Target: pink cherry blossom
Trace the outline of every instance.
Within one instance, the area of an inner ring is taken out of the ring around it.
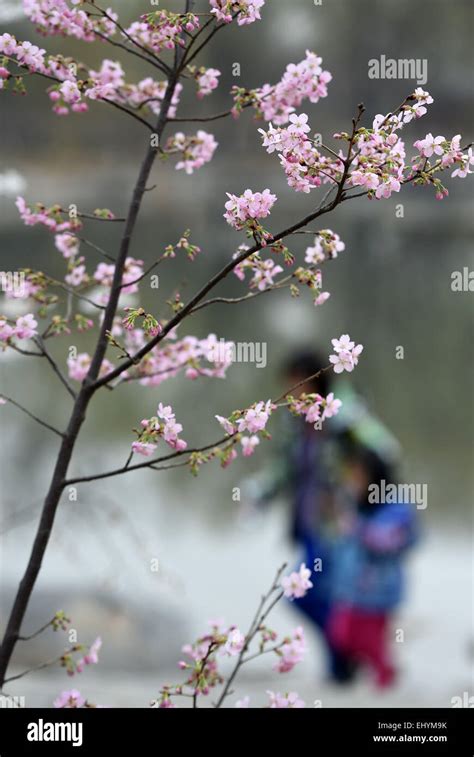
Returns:
[[[288,129],[288,134],[294,134],[303,135],[310,132],[310,127],[308,124],[308,115],[303,113],[298,116],[295,114],[291,114],[289,117],[290,125]]]
[[[55,247],[62,253],[63,257],[67,259],[75,257],[79,252],[80,243],[78,238],[76,236],[66,232],[62,234],[57,234],[55,237]]]
[[[334,183],[340,180],[344,166],[342,160],[327,157],[309,140],[306,132],[310,130],[307,124],[308,116],[304,113],[297,116],[293,114],[283,120],[293,119],[293,123],[288,127],[280,127],[275,130],[271,122],[267,133],[263,128],[259,130],[263,138],[263,145],[267,147],[267,151],[279,153],[280,162],[285,172],[289,186],[299,192],[307,193],[325,183]]]
[[[221,72],[217,69],[211,68],[204,68],[199,70],[196,76],[196,80],[198,84],[198,97],[201,98],[209,94],[219,86],[219,77],[221,76]]]
[[[224,646],[224,651],[230,656],[235,656],[239,654],[244,647],[245,643],[245,636],[236,628],[229,632],[227,640]]]
[[[266,403],[262,401],[259,402],[254,406],[245,411],[243,418],[238,419],[236,423],[239,433],[247,431],[251,434],[264,430],[274,407],[270,399]]]
[[[315,306],[320,306],[324,304],[330,297],[330,293],[325,291],[326,292],[321,292],[316,298],[314,302]]]
[[[283,673],[289,672],[299,663],[304,659],[306,648],[303,629],[300,625],[294,632],[292,638],[287,640],[278,650],[278,661],[274,666],[274,670]]]
[[[283,577],[281,583],[285,596],[290,599],[303,597],[313,585],[310,580],[311,571],[306,567],[305,563],[302,563],[298,572],[294,572],[287,576]]]
[[[69,357],[67,361],[69,377],[81,383],[85,378],[89,370],[91,362],[91,356],[87,353],[81,353],[74,357]],[[100,374],[102,376],[108,373],[114,367],[109,360],[105,359],[102,364]]]
[[[230,200],[225,204],[226,212],[224,216],[228,223],[236,229],[239,230],[243,229],[248,221],[265,218],[269,215],[277,197],[271,193],[269,189],[266,189],[262,192],[253,192],[248,188],[240,197],[232,194],[226,193]]]
[[[238,14],[237,19],[238,26],[249,24],[261,19],[260,10],[265,5],[265,0],[210,0],[211,9],[211,13],[214,14],[217,20],[226,23],[231,23],[233,19],[233,14]]]
[[[38,324],[34,316],[32,313],[19,317],[16,321],[16,325],[14,329],[14,335],[19,339],[29,339],[38,333],[37,328]]]
[[[246,271],[252,272],[252,277],[250,281],[250,288],[262,291],[271,287],[275,284],[274,278],[284,270],[281,266],[277,264],[271,259],[263,260],[259,255],[255,254],[250,256],[240,263],[234,268],[234,273],[241,281],[245,280]],[[241,246],[238,251],[234,256],[234,258],[238,256],[245,246]]]
[[[187,447],[187,443],[182,439],[179,436],[183,428],[181,424],[176,421],[175,415],[171,406],[165,406],[161,403],[159,403],[156,416],[152,418],[142,420],[141,424],[143,429],[139,439],[132,444],[132,450],[146,457],[150,456],[156,448],[156,442],[161,438],[173,449],[177,451],[184,451]]]
[[[289,694],[283,695],[270,691],[266,691],[270,698],[269,707],[272,708],[304,708],[305,704],[303,700],[301,700],[296,692],[290,692]]]
[[[15,332],[13,327],[7,322],[6,318],[0,316],[0,342],[7,342],[10,338],[14,336]]]
[[[157,11],[151,16],[142,16],[140,21],[135,21],[125,30],[127,35],[156,54],[164,50],[171,50],[183,44],[182,35],[185,30],[189,33],[199,28],[199,19],[196,15],[189,13],[182,16],[177,16],[165,10]]]
[[[83,706],[86,701],[79,691],[75,689],[67,691],[63,691],[54,701],[53,706],[55,708],[79,708]]]
[[[98,654],[102,645],[102,641],[99,636],[93,643],[90,647],[88,652],[84,656],[84,657],[77,662],[76,667],[77,672],[81,673],[83,670],[85,665],[98,664],[99,659]]]
[[[456,169],[455,169],[451,175],[454,179],[454,177],[464,178],[469,175],[473,173],[470,166],[474,165],[474,155],[472,147],[469,147],[467,153],[463,154],[460,161],[461,165]]]
[[[352,372],[354,368],[353,358],[351,352],[341,350],[336,354],[329,357],[330,362],[333,364],[334,372],[338,374],[344,372],[342,371]]]
[[[328,259],[334,259],[338,257],[338,253],[345,249],[345,245],[341,240],[338,234],[329,229],[324,229],[315,236],[313,247],[308,247],[305,254],[305,262],[313,264],[319,264]]]
[[[265,84],[255,92],[256,100],[255,106],[259,115],[261,114],[265,121],[272,122],[277,126],[282,126],[288,123],[291,115],[307,99],[312,103],[317,103],[319,99],[327,96],[327,84],[331,81],[332,77],[328,71],[323,71],[321,65],[322,59],[312,52],[307,50],[305,59],[297,64],[289,64],[281,80],[275,85]],[[278,131],[274,131],[270,122],[270,133],[275,143],[279,141]],[[307,124],[306,120],[302,123]]]
[[[332,343],[336,354],[329,356],[329,361],[333,366],[335,373],[341,373],[345,371],[351,372],[358,363],[358,359],[363,350],[363,346],[359,344],[355,347],[355,343],[350,339],[349,335],[345,334],[338,339],[333,339]]]
[[[227,419],[219,415],[216,415],[215,417],[224,430],[228,435],[234,435],[236,432],[236,428],[234,424],[230,423],[231,422]]]
[[[132,443],[132,451],[137,454],[139,454],[145,457],[151,457],[158,447],[154,444],[137,441]]]
[[[241,440],[242,449],[242,453],[244,457],[248,457],[254,454],[256,446],[260,443],[258,436],[254,435],[250,437],[242,437]]]
[[[345,334],[338,339],[332,339],[332,344],[336,352],[345,351],[351,351],[354,347],[354,342],[350,339],[349,335]]]
[[[88,279],[85,265],[81,264],[73,267],[71,271],[65,276],[65,282],[72,287],[77,287],[83,284]]]
[[[442,155],[444,151],[443,146],[446,141],[444,136],[437,136],[435,139],[430,132],[423,140],[418,140],[413,144],[419,151],[422,156],[429,158],[434,154],[438,155]]]
[[[333,393],[328,394],[324,404],[324,408],[322,416],[322,420],[335,416],[339,411],[342,405],[342,403],[339,399],[335,399]]]
[[[176,708],[176,706],[172,701],[170,698],[163,698],[159,704],[159,708],[164,709],[169,708],[167,709],[172,709]]]
[[[176,170],[183,170],[189,175],[206,164],[211,161],[218,144],[212,135],[200,129],[195,136],[187,136],[181,132],[176,133],[166,144],[166,151],[171,154],[174,153],[180,154],[181,158],[176,165]]]

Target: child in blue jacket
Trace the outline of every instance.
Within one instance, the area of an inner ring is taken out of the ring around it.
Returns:
[[[389,642],[390,622],[395,609],[401,602],[404,592],[404,561],[406,553],[416,540],[415,504],[400,502],[394,504],[377,501],[376,491],[384,491],[382,482],[391,483],[391,472],[387,464],[373,451],[359,446],[349,451],[346,468],[346,488],[352,503],[352,510],[347,513],[342,534],[334,550],[332,581],[332,607],[328,633],[333,646],[355,662],[367,665],[374,672],[376,684],[381,687],[389,686],[394,680],[395,674]]]

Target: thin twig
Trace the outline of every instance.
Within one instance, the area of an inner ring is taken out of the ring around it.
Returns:
[[[64,439],[64,434],[54,427],[41,419],[32,413],[22,405],[8,396],[2,393],[0,397],[19,409],[25,414],[40,425],[46,428],[55,434]]]
[[[46,359],[57,376],[70,395],[75,399],[76,397],[76,393],[69,383],[65,376],[63,374],[56,362],[46,347],[44,341],[39,335],[34,337],[34,341],[40,349],[42,354]]]

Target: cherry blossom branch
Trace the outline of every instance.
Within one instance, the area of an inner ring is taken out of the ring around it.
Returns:
[[[184,59],[184,65],[187,67],[208,44],[211,40],[219,31],[227,26],[227,24],[223,23],[221,24],[217,24],[207,37],[190,56]],[[233,17],[234,19],[238,16],[235,13]],[[195,35],[196,40],[198,35]]]
[[[22,355],[26,356],[43,357],[42,353],[34,351],[26,350],[20,347],[12,342],[10,345],[10,348]]]
[[[283,591],[280,591],[276,597],[271,603],[268,608],[264,610],[266,604],[270,598],[279,588],[279,582],[281,577],[287,566],[285,562],[278,571],[271,587],[267,594],[263,595],[254,618],[251,623],[244,645],[238,656],[235,666],[226,683],[214,707],[219,709],[228,695],[230,688],[238,673],[241,667],[245,662],[245,655],[249,647],[260,627],[267,617],[275,605],[279,602],[283,595]]]
[[[102,386],[107,384],[126,370],[138,362],[158,344],[163,340],[165,336],[183,320],[205,296],[211,290],[242,262],[253,254],[262,250],[266,244],[259,242],[233,259],[208,281],[198,292],[166,325],[157,336],[145,345],[133,356],[101,378],[96,380],[91,388],[94,392]],[[303,228],[321,216],[334,210],[341,201],[350,168],[354,158],[351,154],[358,126],[365,108],[363,104],[359,104],[357,115],[352,121],[352,131],[349,141],[347,156],[344,162],[344,170],[334,199],[326,205],[320,205],[316,210],[292,226],[277,234],[272,236],[271,241],[275,243]]]
[[[208,293],[242,262],[246,260],[249,256],[263,249],[263,245],[259,242],[229,262],[202,287],[197,293],[164,327],[160,333],[135,353],[132,360],[126,360],[119,366],[95,382],[93,386],[93,392],[119,376],[126,370],[138,362],[158,344],[163,340],[165,336],[181,322],[201,301]],[[279,241],[299,230],[323,215],[332,211],[341,201],[341,191],[339,186],[339,191],[332,202],[310,214],[297,223],[272,237],[272,242]]]
[[[31,412],[21,404],[14,400],[10,397],[2,393],[0,394],[0,398],[4,400],[14,406],[20,410],[30,418],[43,427],[64,439],[64,434],[60,431]]]
[[[154,132],[154,126],[145,119],[140,116],[134,111],[129,109],[117,102],[109,99],[105,97],[101,97],[99,102],[105,102],[111,105],[121,111],[129,115],[136,120],[147,127],[151,132]]]
[[[105,40],[117,46],[121,47],[131,54],[135,54],[158,68],[164,73],[168,75],[171,73],[170,67],[151,51],[136,40],[127,32],[119,22],[108,14],[107,11],[99,7],[94,1],[90,3],[98,10],[100,14],[114,24],[119,31],[137,48],[147,54],[146,57],[135,52],[126,46],[111,40],[110,38],[105,37]]]
[[[19,636],[18,639],[20,641],[29,641],[35,638],[40,635],[46,630],[51,627],[55,619],[56,618],[52,618],[35,632],[29,635],[25,636]]]
[[[179,467],[188,465],[193,455],[210,451],[226,444],[231,445],[236,443],[238,434],[229,434],[215,442],[198,448],[180,450],[158,458],[133,465],[129,465],[133,456],[134,455],[130,455],[125,465],[119,468],[110,470],[102,473],[68,479],[64,483],[65,487],[81,483],[89,483],[95,481],[118,476],[127,473],[148,468],[156,470],[166,470],[172,467]],[[322,375],[334,366],[328,365],[314,374],[305,378],[292,386],[271,403],[277,406],[282,407],[288,404],[279,404],[297,389],[309,382],[317,380]],[[162,463],[172,461],[187,455],[187,460],[177,466],[159,467],[154,467]]]
[[[112,255],[108,253],[99,246],[87,239],[79,235],[76,235],[80,242],[93,249],[97,252],[102,256],[115,264],[115,259]]]
[[[33,340],[37,345],[41,352],[41,355],[47,360],[51,367],[53,371],[57,376],[61,382],[73,399],[76,399],[76,393],[69,383],[56,362],[46,347],[43,340],[40,336],[36,336]]]
[[[111,331],[119,300],[124,267],[150,173],[157,153],[156,149],[149,143],[134,187],[114,272],[111,294],[106,308],[97,343],[87,376],[76,398],[74,406],[56,462],[50,486],[46,496],[30,556],[22,579],[19,585],[5,631],[0,651],[0,687],[4,682],[7,668],[16,645],[25,613],[39,573],[44,555],[48,546],[56,513],[76,441],[85,419],[87,408],[94,392],[93,386],[97,380],[107,347],[107,334]],[[176,55],[174,70],[169,78],[155,129],[159,142],[167,122],[169,109],[182,71],[182,60]],[[186,0],[188,6],[193,0]]]
[[[48,281],[52,286],[60,288],[71,296],[86,302],[96,309],[101,310],[105,310],[105,306],[97,303],[85,295],[75,289],[68,286],[62,282],[48,277]]]
[[[169,70],[165,63],[160,60],[155,56],[151,57],[152,53],[145,55],[137,51],[132,49],[125,44],[116,41],[104,34],[96,30],[95,29],[94,34],[113,46],[121,49],[132,55],[133,55],[155,67],[163,73],[168,74]],[[124,35],[135,44],[140,49],[145,50],[147,49],[139,44],[134,42],[132,38],[123,30]],[[115,22],[119,29],[123,28]],[[111,18],[108,15],[107,18]]]
[[[20,673],[10,677],[4,679],[4,684],[13,681],[18,680],[22,678],[31,673],[39,671],[52,666],[62,661],[64,656],[73,652],[77,650],[73,647],[58,657],[45,662],[31,668],[25,670]]]

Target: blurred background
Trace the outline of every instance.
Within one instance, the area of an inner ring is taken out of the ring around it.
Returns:
[[[451,698],[472,690],[474,657],[472,544],[473,444],[474,409],[472,393],[473,350],[472,293],[451,291],[451,273],[472,268],[472,191],[467,181],[448,181],[450,197],[440,204],[431,190],[408,189],[379,204],[361,199],[343,205],[317,228],[331,227],[346,243],[346,251],[323,269],[325,286],[333,295],[324,308],[314,309],[310,296],[294,300],[285,291],[257,299],[238,310],[217,304],[189,320],[181,332],[203,337],[213,331],[227,340],[267,342],[267,367],[235,364],[225,381],[188,382],[183,377],[154,388],[125,387],[94,399],[71,468],[75,475],[87,475],[126,460],[136,420],[154,413],[158,402],[172,403],[189,442],[203,444],[216,438],[215,413],[223,414],[283,391],[280,368],[288,353],[300,345],[329,349],[331,337],[346,333],[365,345],[364,356],[350,382],[401,443],[404,458],[403,481],[428,483],[429,506],[419,514],[424,538],[409,564],[410,593],[395,623],[406,635],[395,651],[402,673],[398,686],[381,697],[364,678],[345,691],[326,683],[318,639],[308,626],[309,652],[305,663],[278,681],[268,659],[243,673],[235,695],[251,693],[254,706],[265,701],[265,689],[298,691],[309,706],[318,699],[326,706],[451,706]],[[146,706],[164,682],[179,681],[180,646],[205,630],[208,617],[220,616],[245,628],[279,564],[298,557],[286,538],[286,502],[250,520],[243,519],[231,492],[272,458],[272,443],[267,444],[250,460],[224,471],[211,464],[195,479],[186,473],[141,473],[79,486],[77,503],[64,499],[24,629],[33,631],[62,607],[86,644],[100,634],[104,641],[100,665],[73,682],[90,701],[113,706]],[[228,91],[234,84],[249,87],[278,81],[288,63],[303,60],[306,48],[316,52],[333,76],[327,99],[304,105],[312,126],[330,145],[333,132],[347,129],[360,101],[366,105],[366,121],[397,106],[417,85],[410,81],[368,79],[368,60],[381,57],[428,59],[428,88],[435,101],[424,120],[409,125],[404,136],[408,147],[428,132],[472,140],[472,7],[468,0],[383,0],[326,0],[318,7],[310,0],[267,0],[261,23],[223,31],[198,62],[222,70],[221,85],[214,95],[198,103],[192,85],[182,99],[180,114],[211,114],[229,107]],[[61,119],[52,113],[43,82],[31,79],[27,98],[3,93],[0,102],[2,141],[0,175],[0,269],[11,270],[29,266],[60,276],[65,265],[45,229],[23,227],[13,202],[17,193],[31,202],[75,204],[85,212],[102,206],[124,215],[148,136],[139,124],[99,104],[91,104],[90,113]],[[160,290],[148,292],[147,305],[157,317],[167,315],[166,299],[178,289],[185,300],[231,256],[242,239],[222,220],[226,192],[271,188],[279,198],[269,229],[281,229],[312,211],[317,195],[298,195],[288,188],[277,159],[262,150],[257,124],[247,111],[239,121],[219,121],[204,126],[220,143],[214,161],[190,177],[175,171],[173,160],[154,166],[155,191],[147,193],[131,254],[149,263],[188,227],[203,253],[194,264],[178,259],[160,271]],[[10,407],[1,409],[0,469],[1,621],[2,626],[28,555],[57,448],[55,439]],[[69,414],[69,397],[43,365],[10,352],[0,356],[0,389],[61,427]],[[94,68],[105,57],[121,60],[131,82],[148,75],[138,59],[118,55],[111,47],[50,38],[42,43],[50,52],[67,50]],[[27,696],[27,706],[50,706],[54,697],[71,683],[55,668],[11,684],[9,693]],[[63,640],[51,633],[19,648],[12,668],[20,670],[57,654]],[[9,30],[19,39],[38,40],[15,1],[0,1],[0,32]],[[120,232],[106,224],[86,225],[87,238],[113,252]],[[64,366],[71,343],[83,352],[91,348],[89,336],[57,339],[53,351]],[[149,3],[113,0],[113,7],[127,23],[149,9]],[[279,607],[271,626],[287,631],[301,620],[290,607]],[[221,286],[219,294],[235,297],[244,292],[236,277]],[[290,248],[301,259],[311,237],[292,237]],[[236,61],[242,66],[240,79],[231,74]],[[404,218],[396,218],[397,203],[404,203]],[[404,360],[395,359],[398,346],[404,347]],[[153,559],[159,560],[159,572],[149,570]]]

